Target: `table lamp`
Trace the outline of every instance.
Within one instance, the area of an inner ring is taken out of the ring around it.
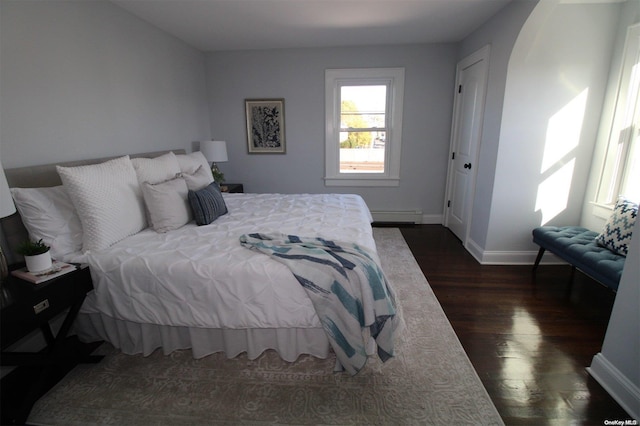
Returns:
[[[200,145],[200,150],[208,161],[211,162],[211,168],[214,179],[218,184],[224,182],[224,175],[218,168],[216,163],[229,161],[228,160],[227,150],[225,141],[203,141]]]

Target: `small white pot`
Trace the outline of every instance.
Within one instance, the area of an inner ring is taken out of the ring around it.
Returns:
[[[28,271],[33,273],[45,271],[52,268],[52,261],[51,256],[49,251],[46,252],[41,254],[30,256],[24,256],[26,264]]]

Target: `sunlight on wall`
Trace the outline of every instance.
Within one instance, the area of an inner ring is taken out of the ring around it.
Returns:
[[[567,207],[575,163],[575,158],[574,158],[546,179],[539,185],[535,211],[541,211],[542,215],[541,225],[544,225],[563,211]]]
[[[557,169],[539,184],[535,210],[542,213],[541,225],[545,225],[564,210],[567,206],[575,162],[575,154],[572,154],[579,144],[588,94],[588,88],[583,91],[549,119],[541,168],[541,176],[553,169]]]
[[[545,147],[541,169],[541,173],[545,172],[578,146],[582,127],[588,94],[588,89],[585,89],[577,96],[549,119],[546,136]]]

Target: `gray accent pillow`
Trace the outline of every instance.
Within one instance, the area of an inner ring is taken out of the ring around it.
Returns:
[[[223,197],[219,186],[216,182],[212,182],[211,184],[197,191],[189,190],[188,195],[189,202],[197,225],[206,225],[211,223],[219,217],[227,213],[228,212],[226,204]]]

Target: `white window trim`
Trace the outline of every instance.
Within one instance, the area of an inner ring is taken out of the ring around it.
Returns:
[[[616,147],[619,140],[622,127],[620,123],[623,119],[624,110],[626,105],[628,88],[630,81],[632,64],[638,63],[638,54],[640,43],[640,25],[636,24],[628,28],[624,47],[622,64],[618,80],[615,106],[609,130],[609,139],[601,170],[601,174],[594,204],[594,214],[599,217],[603,217],[608,209],[612,209],[624,177],[624,168],[627,160],[626,153],[618,153]]]
[[[400,181],[400,167],[402,132],[402,124],[404,85],[404,68],[367,68],[365,69],[326,69],[325,74],[325,119],[326,123],[325,136],[325,186],[398,186]],[[387,134],[387,147],[385,147],[385,173],[340,173],[339,166],[340,100],[340,86],[345,85],[380,85],[387,84],[389,89],[387,95],[390,108],[389,127]]]
[[[595,202],[591,202],[593,215],[601,219],[606,219],[610,218],[611,214],[613,213],[613,209],[614,205],[612,204],[604,204]]]

